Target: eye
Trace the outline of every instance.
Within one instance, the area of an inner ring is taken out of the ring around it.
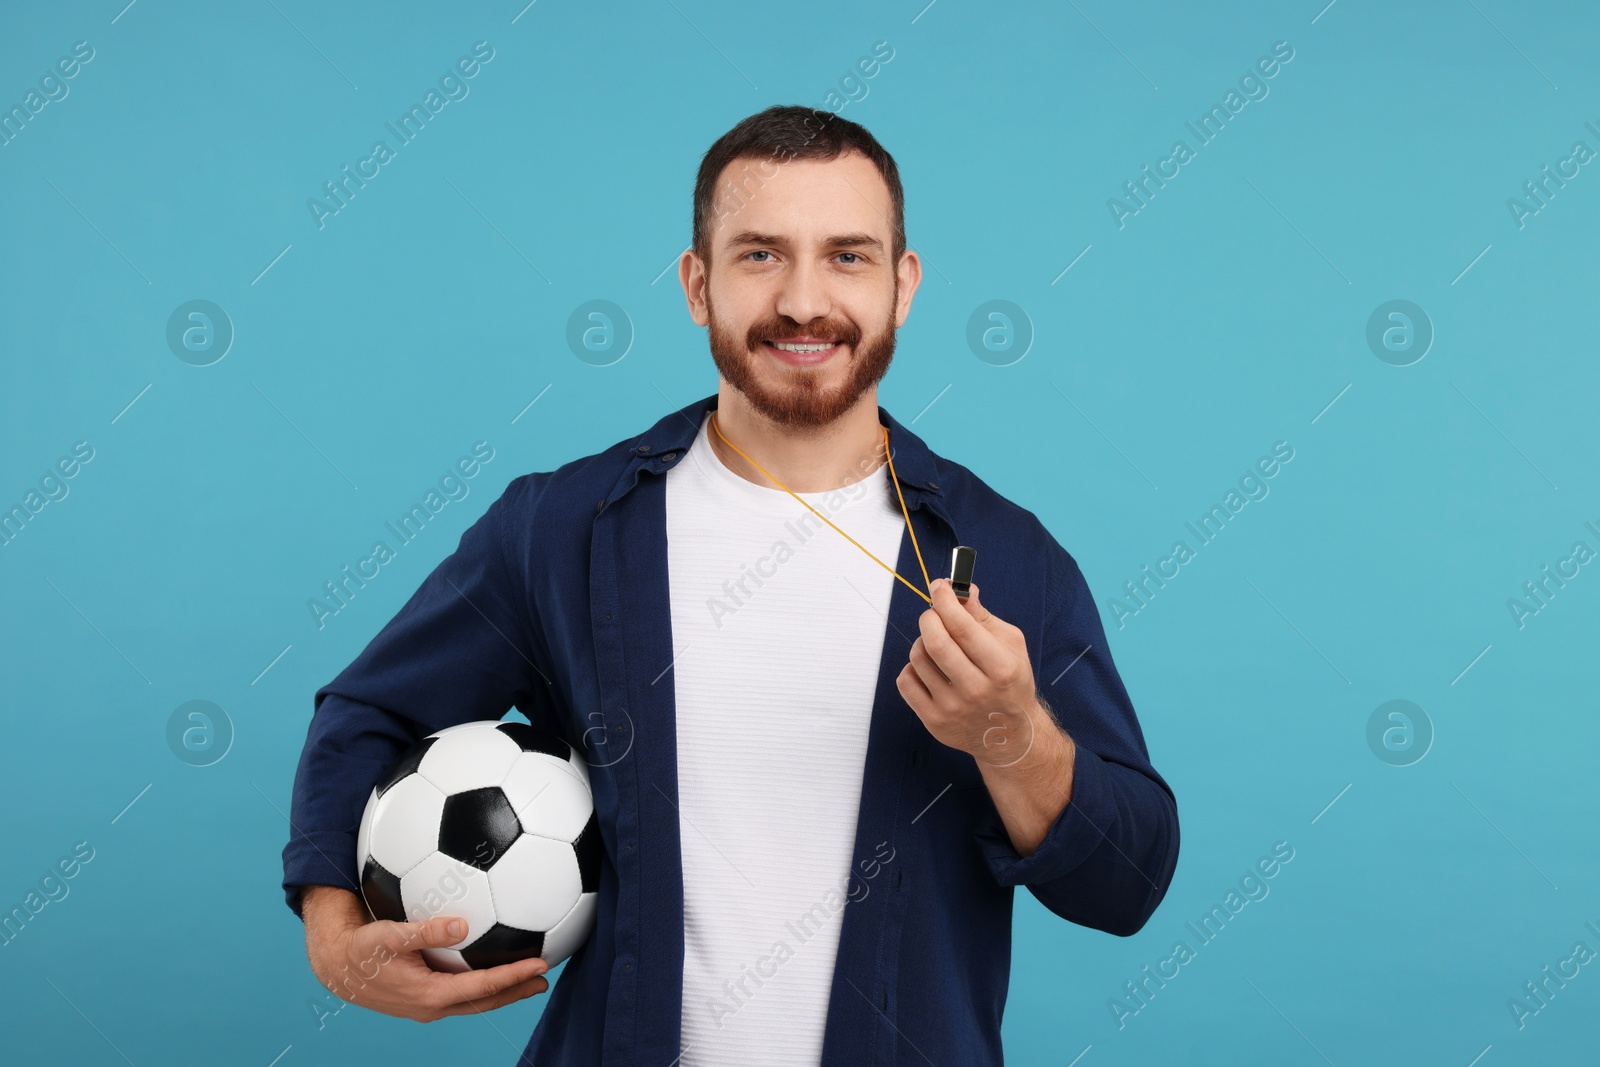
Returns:
[[[772,255],[768,250],[756,250],[749,253],[747,253],[745,258],[756,255]],[[755,261],[758,262],[767,262],[765,261]]]
[[[852,252],[839,253],[842,256],[855,257],[845,265],[854,265],[860,261],[860,255]]]

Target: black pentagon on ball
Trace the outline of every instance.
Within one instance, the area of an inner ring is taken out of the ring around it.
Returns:
[[[544,933],[523,930],[497,922],[469,946],[460,950],[461,956],[472,969],[479,970],[538,956],[543,952]]]
[[[599,877],[603,850],[598,823],[597,814],[592,812],[587,823],[573,844],[579,868],[582,892],[597,892],[599,888]]]
[[[362,895],[374,919],[405,922],[405,915],[402,903],[400,879],[386,869],[374,859],[369,857],[364,866],[361,883]]]
[[[417,771],[423,757],[438,738],[429,736],[404,751],[386,776],[377,786],[380,797],[401,780]]]
[[[498,785],[454,794],[445,799],[440,823],[438,849],[446,855],[486,872],[524,831],[508,799]]]
[[[565,761],[570,760],[571,748],[566,741],[552,733],[534,727],[528,724],[513,721],[500,723],[496,728],[517,743],[523,751],[548,754]]]

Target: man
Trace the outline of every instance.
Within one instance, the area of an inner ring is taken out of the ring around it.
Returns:
[[[708,326],[719,390],[598,454],[515,479],[359,657],[320,692],[296,780],[283,888],[302,918],[316,975],[344,999],[419,1021],[488,1010],[548,989],[539,960],[453,976],[429,970],[417,950],[460,942],[466,930],[447,914],[412,923],[370,922],[355,892],[355,832],[368,792],[403,747],[432,730],[517,710],[582,747],[588,759],[605,852],[596,930],[568,962],[525,1055],[541,1067],[583,1064],[1000,1064],[1014,887],[1024,885],[1055,915],[1124,937],[1142,928],[1170,885],[1180,842],[1174,797],[1151,761],[1082,573],[1036,518],[928,447],[875,402],[922,272],[905,244],[902,189],[894,161],[862,126],[805,108],[776,106],[735,125],[704,156],[695,189],[694,240],[678,271],[694,322]],[[959,599],[939,569],[958,544],[979,548],[984,580]]]

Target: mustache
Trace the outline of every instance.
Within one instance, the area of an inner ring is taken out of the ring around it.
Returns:
[[[848,321],[817,320],[810,324],[802,325],[785,316],[752,324],[747,335],[748,348],[754,349],[762,342],[789,336],[808,336],[845,344],[855,349],[859,345],[861,334],[859,327]]]

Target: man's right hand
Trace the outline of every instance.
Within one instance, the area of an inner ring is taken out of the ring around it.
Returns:
[[[310,964],[320,983],[342,999],[390,1015],[428,1023],[448,1016],[485,1012],[548,990],[547,967],[543,959],[534,958],[458,974],[434,971],[420,954],[423,947],[443,948],[458,943],[466,933],[465,919],[442,914],[421,922],[370,921],[360,897],[344,888],[318,885],[302,888],[302,907]]]

